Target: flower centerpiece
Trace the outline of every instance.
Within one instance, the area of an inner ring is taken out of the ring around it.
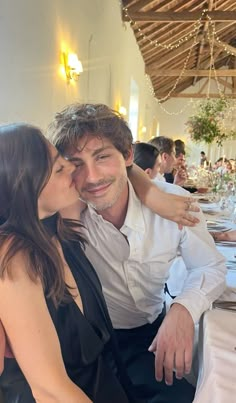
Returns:
[[[224,140],[232,139],[236,138],[236,129],[226,127],[225,121],[227,121],[228,115],[230,108],[229,102],[224,99],[219,99],[215,100],[211,99],[208,99],[200,103],[196,114],[190,117],[186,123],[187,129],[190,135],[191,139],[195,142],[202,142],[211,143],[215,141],[220,147]]]

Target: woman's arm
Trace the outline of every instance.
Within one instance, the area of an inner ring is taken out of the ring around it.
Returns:
[[[41,282],[33,283],[26,272],[25,267],[27,263],[22,255],[19,254],[12,259],[11,266],[12,279],[6,274],[3,279],[0,279],[0,316],[8,338],[13,353],[32,390],[36,402],[53,403],[63,403],[67,402],[74,403],[91,403],[91,400],[69,378],[66,372],[63,361],[58,337],[54,326],[47,308],[42,287]]]
[[[167,219],[175,222],[181,225],[193,226],[200,221],[197,218],[190,214],[189,215],[189,211],[198,212],[199,208],[192,205],[193,201],[190,197],[184,197],[163,192],[158,188],[156,184],[152,182],[144,172],[144,171],[134,164],[128,173],[130,181],[131,181],[138,196],[142,202],[154,212],[159,215]]]

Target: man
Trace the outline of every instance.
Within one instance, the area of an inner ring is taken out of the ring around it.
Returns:
[[[155,146],[151,144],[147,143],[140,143],[134,147],[134,161],[136,165],[137,165],[146,172],[150,179],[154,181],[158,186],[159,183],[158,178],[156,178],[161,163],[160,159],[159,152]],[[172,297],[173,298],[181,292],[184,282],[186,278],[187,272],[185,265],[180,256],[178,256],[173,262],[170,268],[169,273],[169,277],[165,287],[167,307],[168,307]],[[183,148],[178,148],[175,150],[184,152]],[[174,180],[174,177],[171,173],[167,175],[172,175]],[[158,169],[154,169],[157,165]]]
[[[161,158],[160,173],[156,178],[161,181],[165,181],[165,174],[172,174],[173,169],[176,165],[176,155],[175,142],[170,138],[163,136],[158,136],[150,140],[149,143],[155,146],[158,150]],[[181,169],[177,169],[177,170],[173,178],[173,183],[177,185],[182,186],[186,179],[186,170]]]
[[[86,254],[94,265],[102,284],[105,297],[117,336],[121,353],[132,381],[144,388],[148,387],[150,402],[189,403],[193,400],[194,390],[183,378],[184,373],[190,372],[191,365],[194,325],[199,319],[201,315],[223,291],[225,286],[225,270],[224,259],[215,248],[213,240],[208,234],[203,216],[200,225],[180,231],[175,224],[154,214],[138,200],[127,178],[127,169],[131,166],[133,161],[131,132],[122,117],[104,105],[82,105],[76,104],[68,107],[56,116],[49,129],[49,135],[54,143],[77,167],[75,181],[82,200],[88,204],[81,217],[89,243],[86,248]],[[164,298],[164,285],[168,275],[169,268],[179,250],[190,272],[183,291],[165,317],[163,308]],[[170,192],[186,195],[185,191],[177,187],[163,183],[162,187]],[[173,371],[175,367],[177,377],[173,379]],[[162,381],[164,368],[166,382]]]
[[[200,154],[200,165],[201,167],[205,167],[205,164],[207,164],[207,158],[204,151],[201,151]]]
[[[175,151],[175,163],[172,172],[168,173],[165,173],[164,176],[166,180],[166,182],[170,183],[174,183],[175,176],[177,172],[178,171],[182,170],[181,174],[182,182],[183,183],[178,183],[178,185],[184,184],[184,183],[187,178],[187,174],[185,164],[185,144],[182,140],[178,139],[174,141]]]
[[[137,165],[146,172],[150,179],[155,179],[158,174],[160,170],[161,160],[159,154],[159,152],[156,147],[151,144],[146,143],[142,142],[139,142],[133,146],[134,148],[134,161],[136,165]]]

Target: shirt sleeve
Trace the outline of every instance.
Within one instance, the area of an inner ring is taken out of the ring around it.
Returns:
[[[206,221],[202,212],[197,214],[200,221],[200,223],[194,227],[185,227],[182,231],[180,246],[180,253],[186,266],[188,274],[182,291],[180,295],[174,299],[173,303],[179,303],[186,307],[193,319],[194,323],[198,322],[203,312],[210,308],[212,303],[222,294],[226,287],[226,279],[225,281],[226,271],[225,260],[224,256],[219,253],[215,246],[213,239],[207,230]]]

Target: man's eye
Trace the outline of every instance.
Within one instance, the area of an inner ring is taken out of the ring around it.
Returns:
[[[63,164],[62,166],[61,164],[60,169],[59,167],[56,171],[56,173],[62,172],[64,168]]]
[[[105,159],[109,157],[111,155],[105,154],[101,155],[100,156],[99,154],[98,159]]]
[[[80,162],[75,162],[73,163],[75,168],[78,168],[82,166],[83,164]]]

